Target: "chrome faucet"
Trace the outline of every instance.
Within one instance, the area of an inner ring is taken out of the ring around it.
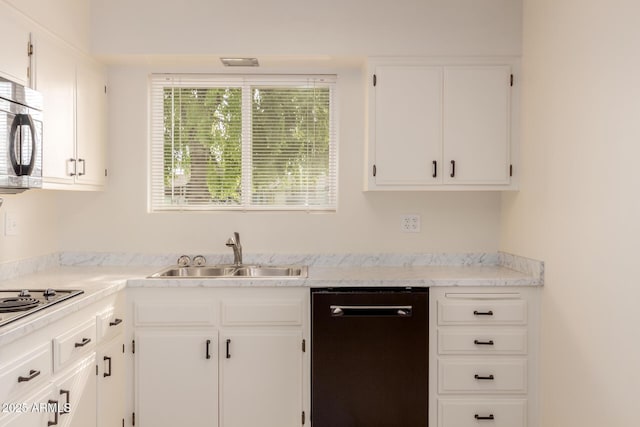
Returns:
[[[240,241],[240,237],[238,232],[234,232],[234,237],[228,239],[226,243],[226,247],[230,247],[233,249],[234,257],[234,265],[238,266],[242,264],[243,260],[242,259],[242,247]]]

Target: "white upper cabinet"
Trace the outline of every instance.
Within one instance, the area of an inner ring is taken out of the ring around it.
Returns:
[[[444,176],[444,182],[448,184],[495,184],[508,185],[510,164],[510,80],[511,70],[509,66],[498,65],[488,66],[464,66],[444,68],[444,117],[443,124],[444,142],[443,146],[444,160],[450,169]]]
[[[375,133],[376,143],[375,148],[376,184],[393,186],[400,185],[430,185],[441,183],[433,169],[442,157],[442,96],[443,76],[442,67],[416,66],[381,66],[376,68],[375,107]]]
[[[105,182],[106,148],[106,123],[107,117],[106,76],[103,66],[61,40],[45,32],[38,32],[34,37],[34,74],[35,88],[44,95],[44,142],[43,171],[45,188],[90,190],[102,188]]]
[[[2,58],[0,61],[0,76],[12,81],[14,81],[26,86],[30,85],[30,29],[28,24],[21,15],[3,2],[0,2],[0,52],[2,52]]]
[[[512,78],[517,64],[515,60],[474,59],[470,60],[418,59],[405,60],[399,59],[377,58],[369,61],[369,112],[366,190],[511,190],[518,189],[513,174],[517,140],[515,136],[517,112],[514,107],[516,96]]]

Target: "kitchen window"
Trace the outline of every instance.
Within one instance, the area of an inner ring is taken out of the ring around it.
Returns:
[[[337,197],[337,144],[335,95],[336,75],[179,75],[153,74],[150,79],[151,107],[151,152],[150,211],[201,210],[279,210],[336,211]]]

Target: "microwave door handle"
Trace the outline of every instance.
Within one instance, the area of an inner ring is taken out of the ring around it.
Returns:
[[[30,175],[32,172],[35,165],[36,149],[36,138],[37,136],[35,126],[31,117],[27,114],[17,114],[14,119],[11,127],[9,151],[12,167],[17,176]],[[21,156],[24,140],[21,129],[22,126],[29,126],[32,134],[31,141],[31,157],[28,165],[23,165]],[[19,137],[18,147],[20,155],[20,162],[16,155],[16,136]]]

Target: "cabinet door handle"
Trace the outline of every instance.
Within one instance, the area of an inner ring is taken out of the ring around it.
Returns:
[[[483,341],[478,340],[474,340],[474,344],[477,345],[483,345],[492,346],[494,345],[494,341],[493,340]]]
[[[67,161],[70,162],[73,164],[73,172],[69,172],[69,176],[73,176],[72,177],[77,175],[77,160],[74,158],[72,158]]]
[[[82,166],[82,172],[80,172],[79,171],[78,176],[82,176],[86,174],[86,163],[85,159],[78,159],[78,163],[80,164],[81,162]]]
[[[107,361],[108,371],[108,372],[106,371],[104,372],[103,377],[110,377],[112,374],[112,358],[107,356],[104,356],[103,360],[106,361]]]
[[[66,395],[66,404],[64,405],[62,410],[58,410],[58,411],[61,415],[68,414],[70,411],[70,404],[71,406],[70,399],[70,390],[60,390],[59,394],[62,396],[62,395]]]
[[[456,162],[455,160],[451,160],[451,170],[450,177],[453,178],[455,177],[455,172]]]
[[[433,170],[432,177],[435,178],[437,177],[437,161],[434,160],[432,163],[433,167]]]
[[[78,343],[75,343],[75,347],[83,347],[90,343],[91,341],[91,339],[89,338],[83,338],[82,342]]]
[[[122,323],[124,321],[121,319],[117,318],[115,319],[109,323],[109,326],[116,326]]]
[[[494,375],[483,376],[476,374],[475,373],[474,378],[477,380],[495,380]]]
[[[495,419],[493,414],[491,414],[487,416],[480,416],[479,414],[475,414],[474,417],[477,420],[493,420]]]
[[[47,426],[51,426],[58,425],[59,419],[59,412],[57,409],[54,413],[54,421],[48,421]],[[55,405],[57,408],[58,402],[57,400],[48,400],[48,404],[51,405]]]
[[[210,350],[211,340],[207,340],[206,343],[206,359],[211,359],[211,355]]]
[[[231,358],[230,349],[231,340],[230,339],[226,339],[226,358],[229,359]]]
[[[33,379],[39,375],[40,375],[41,372],[38,370],[30,370],[29,375],[28,377],[20,376],[18,378],[18,383],[25,382],[27,382]]]
[[[494,314],[492,310],[491,310],[484,312],[479,311],[475,310],[474,310],[473,314],[476,316],[493,316]]]

